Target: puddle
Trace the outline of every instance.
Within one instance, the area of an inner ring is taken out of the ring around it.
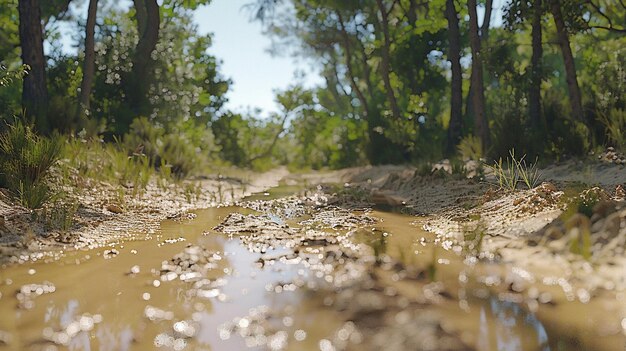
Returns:
[[[273,200],[290,196],[299,192],[306,188],[306,184],[302,184],[294,181],[289,183],[283,180],[279,182],[279,185],[262,192],[252,194],[248,196],[243,198],[242,201],[270,200]]]
[[[331,323],[312,323],[319,318],[330,321],[334,319],[332,311],[317,311],[307,306],[311,299],[296,291],[270,292],[267,288],[291,280],[296,276],[306,274],[299,266],[278,263],[264,269],[259,269],[257,262],[261,255],[251,253],[240,244],[238,239],[216,234],[203,235],[207,230],[219,224],[224,217],[236,209],[230,208],[217,208],[197,212],[197,218],[185,222],[165,221],[159,233],[144,241],[127,242],[96,250],[73,252],[56,262],[27,264],[5,268],[0,271],[0,331],[6,332],[8,340],[0,343],[0,349],[27,350],[43,350],[57,342],[57,346],[73,350],[155,350],[155,338],[161,334],[171,332],[174,323],[192,319],[197,330],[193,339],[183,339],[187,349],[205,349],[220,350],[245,349],[246,339],[233,337],[223,341],[218,332],[220,325],[249,314],[251,308],[266,306],[270,310],[291,312],[293,322],[288,318],[289,329],[283,325],[282,329],[294,335],[297,331],[303,347],[315,340],[320,340],[340,325]],[[218,296],[207,299],[185,295],[190,284],[178,280],[162,282],[154,272],[162,263],[183,250],[190,242],[224,255],[218,267],[210,271],[208,278],[225,280]],[[30,309],[18,308],[16,293],[25,284],[52,282],[55,292],[36,296]],[[152,309],[168,313],[162,321],[152,322],[145,316]],[[75,330],[74,322],[82,319],[86,327]],[[109,258],[104,257],[105,252],[119,252]],[[95,315],[97,323],[87,320]],[[238,207],[237,212],[251,212]],[[175,349],[183,343],[170,345]],[[302,330],[306,330],[306,337],[302,338]],[[266,255],[277,253],[269,250]]]
[[[456,253],[441,248],[452,244],[437,242],[435,236],[421,229],[424,220],[402,214],[374,211],[366,215],[378,219],[375,224],[358,226],[348,220],[343,223],[323,226],[325,218],[303,217],[328,231],[328,238],[316,236],[309,231],[299,247],[288,243],[297,234],[291,229],[297,221],[274,213],[266,214],[267,221],[284,235],[288,247],[270,244],[258,247],[249,237],[262,237],[263,228],[245,237],[213,229],[233,212],[242,213],[232,221],[238,223],[254,212],[236,206],[198,211],[195,219],[163,222],[159,232],[143,240],[124,242],[96,250],[71,252],[56,262],[27,264],[3,268],[0,273],[0,350],[153,350],[158,347],[167,350],[243,350],[247,349],[296,350],[373,349],[378,341],[385,345],[386,337],[409,340],[423,316],[425,325],[436,327],[430,336],[443,333],[453,339],[451,349],[552,351],[566,349],[554,345],[567,345],[551,335],[537,317],[516,303],[502,299],[472,280],[480,275],[479,265],[473,268]],[[361,266],[368,270],[364,276],[376,278],[348,280]],[[366,255],[358,256],[359,243],[369,246],[375,260]],[[287,186],[269,195],[254,195],[265,197],[295,192]],[[379,330],[380,323],[390,323],[387,330]],[[318,289],[320,281],[328,285],[327,289]],[[330,272],[345,268],[341,275]]]

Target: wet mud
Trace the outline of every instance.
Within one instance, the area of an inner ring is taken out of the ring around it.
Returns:
[[[122,240],[102,248],[64,253],[59,258],[2,267],[0,280],[0,350],[383,350],[516,350],[623,349],[620,326],[591,327],[588,335],[572,335],[553,317],[556,310],[563,318],[580,313],[601,313],[604,306],[563,301],[560,283],[536,282],[533,272],[500,261],[498,252],[482,253],[471,246],[424,230],[431,218],[371,209],[354,190],[338,196],[322,186],[293,194],[298,189],[292,185],[252,196],[233,206],[194,211],[195,216],[165,220],[157,232],[130,240]],[[558,286],[550,291],[546,286]]]

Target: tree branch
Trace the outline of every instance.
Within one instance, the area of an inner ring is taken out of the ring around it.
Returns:
[[[611,27],[613,26],[608,26],[592,25],[594,26],[589,26],[589,28],[600,29],[602,29],[614,32],[621,33],[626,33],[626,29]]]
[[[596,12],[607,20],[609,24],[609,27],[613,27],[611,19],[604,13],[602,11],[593,1],[589,0],[588,3],[589,4],[596,10]]]

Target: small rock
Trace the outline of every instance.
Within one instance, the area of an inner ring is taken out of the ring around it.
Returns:
[[[124,211],[119,205],[113,204],[108,204],[105,209],[113,213],[118,214],[123,213]]]

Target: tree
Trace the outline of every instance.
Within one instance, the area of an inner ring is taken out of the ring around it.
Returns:
[[[18,4],[19,18],[20,22],[19,27],[20,44],[22,51],[22,60],[25,65],[28,65],[30,69],[27,76],[23,79],[22,104],[27,116],[34,116],[35,126],[40,132],[45,133],[50,132],[50,124],[46,117],[48,95],[46,85],[46,66],[43,49],[43,31],[41,19],[41,12],[38,0],[20,0]]]
[[[476,134],[480,138],[482,143],[483,153],[486,153],[490,143],[489,128],[485,113],[485,104],[483,74],[483,64],[481,54],[481,41],[479,36],[476,5],[476,0],[468,0],[469,22],[469,32],[472,55],[472,73],[471,78],[475,88],[472,96],[474,119]]]
[[[460,61],[461,46],[460,45],[460,35],[458,13],[455,7],[454,0],[446,0],[446,5],[445,12],[448,24],[448,34],[449,48],[448,59],[451,64],[451,87],[450,118],[447,137],[447,153],[450,154],[454,153],[456,145],[458,144],[462,136],[463,121],[462,110],[462,71]]]
[[[486,0],[485,5],[485,11],[481,28],[480,26],[479,36],[482,48],[484,49],[488,42],[489,32],[490,27],[492,10],[493,6],[493,0]],[[475,80],[470,75],[470,83],[468,92],[467,96],[466,107],[466,114],[468,118],[474,117],[473,114],[474,106],[473,106],[475,86],[474,85]],[[473,75],[473,69],[471,75]]]
[[[543,46],[542,45],[542,26],[541,21],[543,12],[542,9],[542,0],[534,0],[532,4],[532,20],[531,24],[532,52],[530,71],[530,83],[528,95],[530,124],[535,130],[541,126],[542,115],[541,114],[541,95],[542,67]]]
[[[401,120],[402,116],[391,81],[390,77],[391,73],[390,59],[391,43],[389,27],[389,15],[393,10],[395,3],[395,1],[388,10],[382,0],[376,0],[380,16],[380,20],[378,22],[383,34],[383,42],[381,50],[381,62],[380,66],[382,78],[385,88],[386,93],[391,110],[393,118],[397,120]]]
[[[137,27],[139,40],[132,56],[132,66],[130,71],[123,83],[125,89],[126,101],[129,111],[119,116],[121,121],[120,126],[120,131],[125,132],[135,116],[144,115],[149,115],[151,111],[150,104],[148,97],[148,91],[151,80],[153,64],[152,53],[155,49],[159,38],[160,16],[159,6],[156,0],[133,0],[136,13]]]
[[[88,14],[85,31],[85,47],[83,67],[83,73],[76,115],[77,120],[83,125],[90,113],[90,103],[91,91],[94,79],[95,69],[95,30],[98,0],[89,0]]]
[[[571,48],[568,31],[565,22],[562,11],[560,0],[549,0],[550,10],[552,14],[556,28],[559,45],[562,53],[566,75],[566,80],[568,88],[571,113],[575,120],[584,121],[584,114],[582,106],[582,101],[580,89],[578,82],[574,58]]]

